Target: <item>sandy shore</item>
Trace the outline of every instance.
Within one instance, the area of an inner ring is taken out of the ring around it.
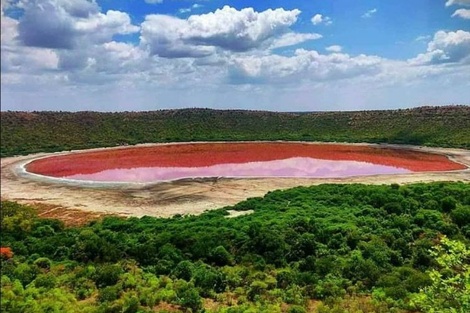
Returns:
[[[297,186],[305,186],[326,183],[352,183],[385,184],[397,183],[402,184],[420,182],[447,181],[459,181],[470,182],[470,169],[444,172],[428,172],[392,175],[379,175],[332,179],[288,178],[262,178],[240,179],[219,178],[203,179],[189,179],[151,184],[132,184],[124,183],[112,185],[88,184],[84,186],[78,183],[61,181],[56,179],[51,179],[24,172],[23,168],[24,164],[35,159],[53,155],[84,152],[83,150],[48,154],[43,153],[31,155],[5,158],[1,158],[1,199],[6,200],[11,200],[26,204],[37,204],[109,214],[118,214],[128,216],[151,216],[168,217],[178,214],[199,214],[205,211],[235,204],[250,197],[262,196],[269,191],[279,189],[285,189]],[[388,145],[354,144],[359,145],[379,146],[420,151],[445,155],[454,161],[470,167],[470,150],[421,147],[414,146]],[[123,147],[103,148],[92,150],[113,149],[118,149]],[[154,144],[146,144],[140,146],[148,146]]]

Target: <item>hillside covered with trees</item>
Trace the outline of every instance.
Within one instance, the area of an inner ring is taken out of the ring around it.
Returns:
[[[448,147],[470,148],[470,106],[448,106],[446,107],[424,107],[412,109],[377,111],[294,113],[283,113],[256,111],[196,109],[168,110],[145,112],[100,113],[96,112],[1,112],[1,157],[45,151],[53,152],[67,150],[155,142],[257,140],[285,140],[396,143]]]
[[[462,183],[434,183],[430,184],[368,186],[364,185],[323,185],[270,192],[263,198],[251,198],[232,207],[211,211],[199,216],[176,216],[172,219],[108,217],[81,227],[67,228],[59,221],[38,218],[32,208],[3,201],[1,215],[2,235],[1,268],[2,312],[196,312],[219,313],[263,312],[270,313],[335,312],[470,312],[470,253],[468,247],[470,240],[470,185]],[[253,214],[227,219],[227,210],[254,210]]]

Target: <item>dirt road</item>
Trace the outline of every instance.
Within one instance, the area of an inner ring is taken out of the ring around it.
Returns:
[[[205,211],[235,204],[250,197],[262,196],[267,192],[272,190],[326,183],[356,183],[379,184],[426,182],[439,181],[459,181],[470,182],[470,169],[444,172],[428,172],[393,175],[385,175],[365,176],[335,179],[280,178],[234,179],[225,178],[189,179],[151,184],[118,184],[112,185],[92,184],[82,185],[74,183],[62,182],[56,179],[50,179],[25,173],[22,166],[33,159],[47,156],[52,154],[36,154],[34,155],[5,158],[1,159],[1,199],[6,200],[11,200],[26,204],[37,204],[68,209],[76,209],[103,214],[117,214],[127,216],[149,216],[168,217],[178,214],[199,214]],[[380,145],[380,146],[415,150],[446,155],[452,160],[470,167],[470,150],[434,148],[410,146]],[[83,151],[62,152],[65,153],[78,153]]]

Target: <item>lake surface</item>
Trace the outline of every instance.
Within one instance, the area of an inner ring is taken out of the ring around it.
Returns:
[[[198,167],[140,167],[127,169],[123,168],[110,169],[94,173],[86,174],[77,174],[62,177],[68,179],[94,181],[127,182],[138,182],[143,183],[148,182],[174,180],[185,178],[220,177],[293,177],[316,178],[335,178],[366,175],[408,173],[412,171],[403,168],[356,161],[345,161],[323,160],[303,157],[260,162],[237,163],[219,164],[210,166]]]
[[[338,178],[356,176],[387,174],[400,174],[421,171],[436,171],[461,169],[462,165],[452,162],[444,156],[402,149],[393,149],[375,146],[364,146],[329,144],[283,143],[208,143],[172,144],[100,150],[66,154],[35,160],[25,166],[27,171],[37,174],[65,179],[106,182],[135,182],[144,183],[173,180],[186,178],[227,177],[241,178],[290,177],[319,178]]]

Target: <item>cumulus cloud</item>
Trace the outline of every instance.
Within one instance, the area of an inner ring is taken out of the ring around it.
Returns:
[[[131,44],[121,42],[111,41],[98,46],[85,50],[77,57],[77,54],[71,54],[72,59],[69,62],[69,66],[73,66],[73,60],[76,60],[81,63],[77,68],[92,72],[100,73],[104,73],[108,75],[123,74],[128,74],[134,72],[145,71],[145,66],[153,65],[150,60],[147,60],[144,51],[143,51]],[[63,63],[66,59],[63,55],[60,59]],[[66,64],[61,64],[63,70]]]
[[[459,17],[465,19],[470,19],[470,9],[458,9],[453,13],[452,17]]]
[[[131,33],[140,30],[137,26],[132,25],[129,16],[125,13],[111,10],[102,14],[95,2],[78,0],[61,0],[59,1],[29,1],[14,3],[24,10],[24,15],[18,19],[12,18],[4,15],[4,6],[2,1],[2,47],[1,51],[2,71],[2,84],[13,84],[26,83],[32,86],[38,84],[30,82],[30,77],[40,77],[41,82],[55,85],[60,82],[64,84],[85,83],[90,85],[103,83],[119,79],[117,73],[129,74],[134,66],[135,71],[145,68],[144,61],[147,66],[152,62],[146,62],[146,52],[130,44],[118,43],[112,40],[114,35]],[[64,29],[57,29],[58,21],[68,26]],[[41,12],[45,15],[38,20],[32,19]],[[70,38],[63,38],[64,34],[69,34]],[[57,20],[50,21],[53,15]]]
[[[1,20],[1,44],[3,48],[5,44],[6,45],[9,45],[16,41],[16,37],[18,36],[18,31],[17,29],[18,25],[18,21],[10,17],[4,15],[4,4],[2,1]]]
[[[315,33],[298,33],[290,32],[292,33],[287,33],[273,40],[272,44],[270,45],[270,49],[275,49],[277,48],[291,46],[299,44],[307,41],[314,40],[322,38],[322,35]]]
[[[445,4],[446,6],[457,5],[470,6],[470,0],[447,0],[446,4]]]
[[[325,48],[326,51],[331,52],[338,53],[342,51],[342,47],[338,45],[333,45]]]
[[[120,11],[108,10],[105,14],[101,13],[95,14],[84,20],[76,21],[74,27],[77,33],[86,35],[89,39],[90,37],[100,42],[104,42],[110,40],[114,34],[129,34],[138,32],[140,28],[138,26],[132,25],[131,20],[128,14]]]
[[[20,73],[29,73],[44,70],[52,70],[57,68],[58,58],[55,52],[50,49],[43,49],[20,46],[17,39],[18,37],[18,21],[10,17],[4,15],[3,9],[8,6],[8,3],[4,4],[2,0],[1,23],[1,59],[2,81],[4,77],[7,80],[17,76]]]
[[[377,13],[378,10],[375,8],[370,10],[369,10],[362,15],[361,17],[364,18],[370,18]]]
[[[99,12],[99,8],[95,1],[77,0],[62,0],[55,3],[59,4],[63,4],[62,5],[65,11],[73,17],[86,18],[90,16],[90,14],[95,14]]]
[[[167,58],[176,58],[191,57],[195,58],[207,56],[212,54],[215,52],[215,48],[211,46],[198,45],[192,44],[185,39],[187,36],[186,30],[188,29],[188,25],[187,21],[174,17],[163,15],[148,15],[142,25],[141,38],[141,44],[148,49],[151,55],[156,55]]]
[[[71,49],[85,41],[91,41],[103,42],[111,39],[114,34],[127,34],[139,31],[139,27],[132,25],[130,18],[127,13],[110,10],[105,13],[100,13],[100,9],[96,3],[85,0],[34,0],[21,3],[25,13],[19,20],[18,28],[19,36],[19,40],[26,46],[56,49]]]
[[[323,19],[321,14],[317,14],[313,16],[311,20],[314,25],[320,24],[321,23]]]
[[[238,10],[225,5],[223,8],[207,14],[193,15],[186,19],[181,19],[165,15],[148,15],[142,24],[141,39],[143,46],[147,47],[151,55],[169,58],[194,57],[203,57],[214,53],[216,49],[220,49],[237,52],[242,52],[259,47],[267,41],[286,32],[291,25],[295,23],[300,12],[299,10],[269,9],[262,12],[257,12],[250,8]]]
[[[324,55],[320,54],[316,51],[310,50],[298,49],[293,56],[268,55],[266,56],[239,56],[235,57],[231,60],[230,77],[232,83],[242,83],[248,81],[254,83],[264,83],[293,82],[297,83],[301,81],[322,81],[337,80],[365,75],[373,75],[380,72],[381,58],[374,56],[361,55],[354,57],[344,54],[334,53],[336,54]]]
[[[327,25],[327,26],[332,24],[332,22],[331,18],[327,16],[323,16],[322,14],[316,14],[311,18],[311,22],[315,25],[323,24]]]
[[[433,40],[428,43],[427,52],[420,54],[416,57],[408,61],[414,65],[428,65],[433,64],[454,63],[461,62],[466,63],[470,61],[470,32],[468,32],[461,30],[447,32],[442,30],[435,33]]]
[[[19,22],[18,28],[19,30],[19,39],[27,46],[64,49],[71,49],[74,44],[74,29],[72,20],[65,8],[55,5],[57,3],[40,1],[32,1],[25,4],[25,13]]]

